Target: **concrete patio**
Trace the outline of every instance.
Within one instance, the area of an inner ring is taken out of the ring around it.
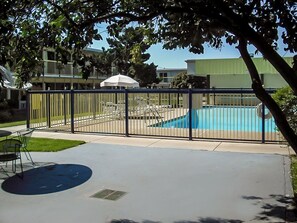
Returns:
[[[59,133],[35,131],[33,137],[40,137],[74,139],[84,139],[87,143],[78,147],[55,153],[31,153],[37,165],[34,169],[29,165],[29,161],[24,160],[26,168],[24,180],[14,176],[7,178],[1,174],[0,207],[0,222],[7,223],[21,222],[25,223],[40,222],[46,223],[53,222],[74,223],[79,222],[98,223],[111,222],[148,223],[170,222],[179,223],[274,222],[295,222],[291,212],[293,192],[291,187],[289,149],[285,146],[270,144],[260,144],[177,140],[141,138]],[[126,192],[111,199],[107,196],[99,198],[93,195],[106,189],[114,191]]]

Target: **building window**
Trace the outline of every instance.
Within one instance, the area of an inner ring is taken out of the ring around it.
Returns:
[[[160,73],[159,76],[162,80],[162,82],[168,82],[167,76],[169,75],[166,73]]]
[[[55,60],[55,52],[48,51],[47,54],[47,59],[50,60]]]

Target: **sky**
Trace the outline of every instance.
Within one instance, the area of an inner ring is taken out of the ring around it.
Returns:
[[[240,56],[238,51],[235,47],[235,45],[231,46],[227,44],[223,46],[220,50],[211,48],[206,46],[203,54],[197,54],[191,53],[188,49],[184,49],[168,50],[163,49],[161,44],[157,44],[150,47],[148,51],[147,51],[151,56],[147,63],[153,63],[158,66],[157,69],[172,68],[187,68],[186,60],[197,59],[203,59],[226,58],[239,58]],[[100,41],[94,41],[92,48],[100,49],[103,47],[108,49],[108,43],[104,40]],[[280,45],[280,49],[279,52],[281,56],[291,56],[293,55],[281,49],[284,47]],[[248,48],[251,53],[254,53],[254,50],[252,48]],[[262,55],[255,55],[255,57],[259,57]]]
[[[162,45],[158,44],[151,47],[148,51],[149,54],[150,52],[151,57],[149,61],[147,62],[152,62],[157,65],[158,65],[158,68],[185,68],[187,67],[186,60],[196,59],[200,59],[223,58],[238,58],[239,56],[238,50],[237,50],[233,47],[228,46],[221,49],[221,50],[209,48],[210,47],[205,47],[205,51],[204,54],[196,54],[192,53],[187,49],[182,49],[168,50],[162,49]]]

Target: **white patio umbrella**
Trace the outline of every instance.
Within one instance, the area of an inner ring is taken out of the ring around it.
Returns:
[[[20,88],[13,84],[14,85],[10,85],[12,84],[6,81],[4,81],[4,87],[8,88],[6,89],[19,90],[27,90],[32,88],[32,84],[30,83],[22,84],[24,85]]]
[[[32,88],[32,84],[30,83],[23,84],[22,88],[18,88],[15,84],[15,80],[11,72],[4,67],[0,65],[0,69],[1,77],[3,81],[3,86],[6,88],[14,90],[26,90]],[[1,87],[2,87],[1,83],[0,86]]]
[[[8,84],[8,83],[12,83],[13,82],[13,78],[11,72],[10,72],[4,67],[0,65],[0,70],[1,78],[4,82]]]
[[[101,87],[107,87],[105,86],[114,87],[139,87],[139,83],[135,80],[132,78],[124,75],[118,74],[119,75],[115,75],[108,78],[102,82],[100,84]]]

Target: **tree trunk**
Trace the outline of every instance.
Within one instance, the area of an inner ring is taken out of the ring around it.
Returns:
[[[247,50],[247,45],[246,40],[240,39],[238,48],[250,74],[252,81],[252,87],[256,95],[265,105],[270,111],[272,114],[279,129],[289,144],[295,152],[296,154],[297,152],[297,139],[296,141],[297,136],[293,130],[290,126],[286,119],[286,117],[278,105],[273,99],[265,90],[262,86],[262,85],[257,69],[254,64]]]
[[[295,94],[296,96],[297,94],[297,74],[295,70],[287,64],[279,54],[260,36],[252,29],[250,27],[245,29],[246,39],[247,39],[261,52],[265,59],[267,59],[279,73],[285,80],[290,87],[291,87]]]

